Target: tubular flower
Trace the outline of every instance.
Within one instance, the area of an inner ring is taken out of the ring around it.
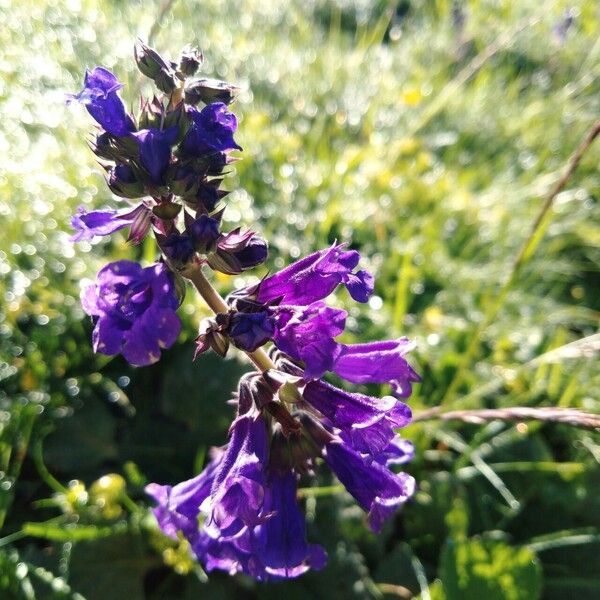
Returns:
[[[368,521],[372,530],[376,532],[380,531],[385,521],[403,504],[414,494],[415,484],[414,479],[406,473],[395,474],[388,469],[376,462],[369,463],[361,455],[344,444],[334,440],[326,445],[324,452],[324,456],[327,463],[347,490],[357,501],[362,508],[368,512]]]
[[[116,92],[123,86],[110,71],[102,67],[96,67],[91,71],[86,71],[84,82],[84,88],[78,94],[70,96],[70,100],[75,100],[83,103],[90,114],[107,133],[117,136],[126,136],[135,130],[133,120],[127,113],[123,102]]]
[[[321,415],[327,425],[339,429],[343,437],[355,450],[375,456],[384,451],[395,436],[394,429],[406,426],[411,421],[412,413],[408,406],[392,397],[377,398],[358,393],[347,392],[320,380],[307,382],[302,393],[302,398]]]
[[[350,382],[358,384],[375,383],[392,383],[395,395],[402,397],[408,397],[412,389],[412,383],[421,381],[421,379],[404,357],[407,353],[415,348],[416,344],[406,338],[401,338],[396,340],[380,341],[363,344],[343,345],[333,367],[333,372]]]
[[[146,233],[151,224],[151,214],[149,210],[143,203],[132,209],[128,208],[120,211],[110,209],[101,211],[86,211],[83,207],[79,207],[78,211],[71,219],[71,224],[76,233],[71,236],[70,240],[75,242],[90,241],[97,237],[111,234],[126,227],[131,227],[129,239],[135,243],[139,243]]]
[[[318,378],[333,367],[341,346],[332,339],[343,332],[347,315],[346,311],[327,306],[322,302],[315,302],[305,308],[283,307],[277,310],[275,314],[275,331],[273,340],[278,348],[295,359],[303,361],[305,365],[305,375],[309,378]]]
[[[338,285],[343,284],[349,291],[353,299],[359,302],[366,302],[373,291],[373,277],[366,271],[353,272],[361,257],[357,251],[344,251],[345,244],[339,244],[327,249],[316,252],[298,261],[278,272],[266,278],[257,286],[256,295],[258,301],[265,303],[279,299],[280,303],[301,306],[305,306],[329,296]]]

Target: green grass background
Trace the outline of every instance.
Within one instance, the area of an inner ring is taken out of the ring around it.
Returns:
[[[82,108],[64,106],[65,93],[80,90],[83,69],[100,64],[113,69],[126,84],[123,97],[135,108],[147,86],[133,66],[132,45],[138,35],[174,58],[187,42],[199,44],[207,56],[203,73],[240,84],[245,89],[236,105],[243,156],[228,179],[227,226],[253,225],[271,241],[271,269],[336,240],[351,240],[377,278],[375,298],[368,306],[352,306],[343,290],[336,301],[351,312],[346,340],[361,341],[408,334],[420,344],[412,360],[424,378],[409,402],[414,409],[563,405],[600,413],[598,361],[600,301],[600,143],[590,149],[532,238],[531,226],[546,194],[600,113],[600,7],[595,0],[552,1],[504,0],[371,2],[362,0],[112,2],[8,0],[0,3],[0,518],[0,598],[146,599],[194,598],[371,598],[474,599],[597,598],[600,594],[600,447],[597,434],[555,423],[464,425],[434,421],[411,426],[404,433],[417,444],[417,456],[409,468],[420,484],[415,498],[378,537],[366,530],[364,515],[326,473],[302,493],[311,541],[325,543],[331,559],[326,569],[287,583],[258,585],[243,577],[203,573],[184,545],[171,543],[157,531],[143,493],[144,482],[174,483],[199,472],[209,446],[223,444],[232,411],[225,403],[247,365],[234,356],[223,362],[208,354],[191,363],[196,326],[207,310],[189,292],[182,313],[185,324],[179,343],[154,367],[133,370],[122,360],[92,355],[89,323],[78,305],[79,284],[112,258],[154,259],[154,247],[131,248],[120,233],[94,246],[69,243],[69,217],[79,205],[98,208],[114,203],[85,141],[92,124]],[[527,239],[529,244],[522,267],[513,273],[514,259]],[[216,281],[224,293],[245,279],[225,277]],[[561,34],[568,8],[574,22]]]

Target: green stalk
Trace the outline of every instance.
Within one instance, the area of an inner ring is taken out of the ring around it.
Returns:
[[[187,271],[185,275],[192,283],[200,295],[215,314],[228,312],[229,308],[223,299],[206,278],[199,267]],[[275,368],[274,364],[263,349],[260,348],[253,352],[244,352],[261,372]]]

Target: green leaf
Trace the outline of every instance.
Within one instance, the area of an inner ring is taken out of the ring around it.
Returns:
[[[540,565],[534,553],[526,547],[513,547],[501,541],[474,538],[464,541],[448,540],[441,557],[441,577],[447,600],[534,600],[540,597],[542,584],[542,574]]]

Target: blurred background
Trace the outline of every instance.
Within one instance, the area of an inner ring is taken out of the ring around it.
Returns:
[[[535,422],[472,424],[434,420],[416,423],[403,432],[418,448],[409,470],[420,483],[415,498],[378,537],[366,529],[364,515],[327,474],[302,493],[311,540],[327,545],[329,566],[292,582],[263,585],[221,573],[204,574],[185,548],[159,534],[142,489],[147,480],[174,484],[200,471],[209,447],[224,443],[232,412],[226,403],[241,373],[250,367],[233,354],[226,362],[207,354],[191,363],[196,326],[207,310],[189,293],[181,313],[185,323],[179,342],[153,367],[138,369],[91,352],[91,323],[79,306],[79,283],[114,258],[155,259],[154,246],[130,247],[121,233],[95,244],[71,245],[69,219],[79,205],[100,209],[114,202],[86,141],[93,124],[82,107],[65,107],[65,93],[81,90],[84,68],[104,64],[126,83],[123,98],[137,109],[140,93],[150,91],[131,59],[136,35],[174,59],[186,43],[197,43],[205,53],[204,75],[238,83],[244,90],[234,108],[240,122],[237,139],[245,151],[225,187],[232,190],[225,222],[253,226],[271,242],[271,269],[337,240],[351,240],[377,278],[375,294],[367,306],[350,305],[344,292],[336,300],[350,311],[348,342],[406,335],[419,341],[412,363],[423,376],[410,401],[413,410],[555,405],[600,412],[598,361],[600,302],[600,142],[591,147],[532,235],[532,225],[551,188],[600,113],[600,6],[596,0],[547,1],[349,0],[112,2],[92,0],[5,0],[0,3],[0,485],[0,598],[144,599],[369,598],[475,599],[596,598],[600,597],[600,448],[598,434],[560,424]],[[224,293],[247,280],[224,276],[216,282]]]

